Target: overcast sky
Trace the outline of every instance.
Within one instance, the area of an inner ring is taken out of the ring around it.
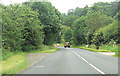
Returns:
[[[47,0],[51,2],[53,6],[54,6],[62,13],[68,13],[66,12],[70,9],[75,9],[77,7],[85,7],[86,5],[90,6],[96,2],[111,2],[116,0]],[[2,0],[1,2],[3,3],[1,4],[8,5],[11,3],[21,3],[25,1],[29,1],[27,0]]]

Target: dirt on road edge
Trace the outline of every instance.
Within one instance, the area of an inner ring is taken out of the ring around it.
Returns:
[[[27,54],[28,63],[28,67],[31,66],[37,62],[42,60],[48,56],[52,54],[53,53],[31,53]]]

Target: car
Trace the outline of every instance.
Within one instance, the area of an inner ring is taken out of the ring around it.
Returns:
[[[66,49],[66,47],[70,48],[70,42],[65,42],[64,46]]]
[[[58,47],[59,47],[59,44],[55,45]]]

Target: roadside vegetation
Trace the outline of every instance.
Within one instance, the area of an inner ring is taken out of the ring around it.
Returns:
[[[119,46],[112,47],[114,46],[103,45],[105,46],[100,46],[100,48],[98,49],[95,48],[95,46],[89,47],[89,48],[85,46],[87,45],[76,45],[78,46],[73,45],[70,47],[74,48],[78,48],[83,49],[90,51],[97,52],[115,52],[115,56],[114,54],[115,57],[120,57],[119,49],[120,50],[118,47]]]
[[[44,47],[41,51],[41,49],[36,50],[32,50],[28,52],[7,52],[7,54],[3,56],[2,60],[3,58],[2,63],[2,73],[5,74],[15,74],[19,72],[28,67],[28,61],[26,57],[27,54],[30,53],[53,53],[57,51],[59,49],[54,47],[54,46],[42,46]]]
[[[2,61],[2,73],[5,74],[14,74],[24,69],[25,68],[27,68],[28,64],[26,57],[26,54],[28,53],[18,53],[20,54],[13,55],[9,58],[6,60]]]
[[[12,4],[7,6],[0,4],[2,8],[2,21],[0,18],[0,23],[2,23],[2,30],[0,28],[0,31],[2,31],[2,34],[0,32],[0,41],[2,41],[2,50],[2,54],[3,74],[13,74],[27,67],[28,63],[25,56],[29,53],[52,53],[54,52],[58,49],[54,47],[57,42],[61,45],[59,46],[64,46],[65,41],[66,42],[70,42],[74,48],[75,47],[80,48],[92,51],[99,52],[99,51],[104,52],[108,52],[113,51],[111,52],[116,52],[116,55],[120,56],[118,47],[120,44],[120,37],[118,37],[120,34],[120,30],[119,32],[120,27],[118,27],[120,24],[118,20],[120,19],[120,6],[117,4],[120,2],[110,2],[112,3],[102,2],[94,3],[94,5],[90,7],[87,6],[87,5],[83,8],[76,7],[76,9],[70,9],[67,14],[63,13],[61,13],[49,2],[33,2],[25,2],[21,4]],[[88,47],[85,46],[87,45]]]
[[[2,73],[5,74],[14,74],[22,70],[28,66],[28,62],[26,58],[26,54],[31,53],[52,53],[57,52],[55,51],[59,49],[53,46],[54,43],[59,42],[59,35],[61,27],[61,13],[49,2],[25,2],[21,4],[12,4],[7,6],[0,4],[0,5],[2,8],[2,20],[0,20],[0,22],[2,22],[2,60]],[[0,38],[1,40],[1,36],[0,34]]]
[[[78,46],[71,46],[74,48],[79,48],[91,51],[98,52],[118,52],[118,47],[116,45],[116,47],[105,45],[107,46],[100,46],[100,48],[98,49],[95,48],[95,46],[91,46],[90,48],[86,47],[86,45],[81,45],[83,46],[80,45]]]
[[[119,2],[114,2],[114,1],[109,3],[105,2],[102,2],[94,3],[94,5],[90,7],[86,6],[83,8],[81,8],[77,7],[76,9],[72,9],[68,10],[68,13],[66,14],[63,13],[62,15],[63,19],[62,20],[64,34],[63,32],[62,37],[62,41],[71,42],[72,46],[72,47],[76,47],[92,51],[99,52],[116,52],[116,56],[117,55],[119,56],[120,54],[118,54],[120,50],[118,47],[120,44],[120,40],[119,36],[120,34],[119,30],[120,28],[119,26],[120,24],[118,20],[120,19],[120,10]],[[70,24],[67,24],[68,23]]]

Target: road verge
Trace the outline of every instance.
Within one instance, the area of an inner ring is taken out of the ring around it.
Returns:
[[[103,49],[97,49],[99,50],[91,48],[90,48],[83,46],[71,46],[74,48],[78,48],[86,50],[95,52],[99,52],[101,54],[112,56],[119,57],[120,57],[120,56],[119,56],[117,50],[116,52],[114,51]]]
[[[2,61],[2,74],[14,74],[18,73],[26,68],[30,67],[31,66],[39,61],[43,59],[49,55],[52,53],[56,52],[58,49],[59,48],[55,48],[53,49],[40,51],[40,50],[35,51],[34,49],[34,52],[33,51],[27,52],[22,52],[18,54],[12,56],[6,60]],[[28,60],[28,56],[29,55],[30,55],[32,56],[31,57],[29,56],[29,58]],[[32,53],[35,55],[32,55],[30,54],[32,54]],[[48,54],[49,52],[50,54]],[[30,58],[31,58],[32,58],[31,60]],[[40,58],[37,58],[38,57]]]

